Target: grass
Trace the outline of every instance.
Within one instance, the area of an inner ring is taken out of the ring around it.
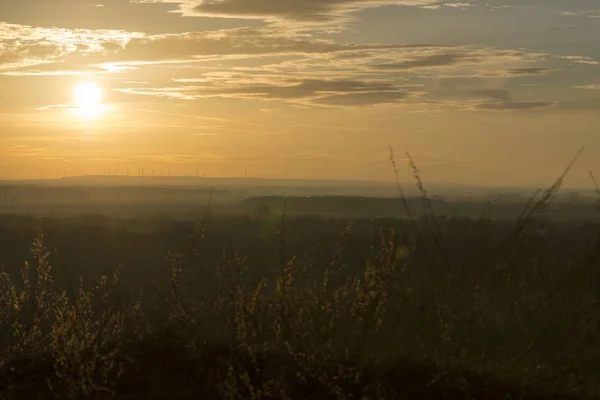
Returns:
[[[541,197],[535,198],[505,236],[497,239],[488,234],[486,220],[476,221],[480,229],[475,239],[457,252],[455,225],[438,221],[414,161],[408,157],[427,211],[427,218],[410,217],[417,233],[380,228],[368,244],[370,256],[358,271],[348,257],[354,226],[350,223],[340,236],[329,263],[317,262],[311,254],[290,254],[287,232],[289,221],[283,213],[272,233],[273,265],[256,266],[237,248],[224,247],[219,258],[208,263],[207,235],[211,228],[210,204],[183,250],[166,255],[164,279],[155,286],[138,292],[123,282],[120,270],[93,283],[81,280],[77,286],[60,284],[42,234],[33,241],[31,262],[23,265],[18,275],[5,271],[0,276],[0,399],[224,399],[440,399],[571,399],[600,397],[600,240],[589,246],[584,254],[559,266],[532,250],[532,223],[552,200],[569,168]],[[398,184],[403,205],[408,205]]]

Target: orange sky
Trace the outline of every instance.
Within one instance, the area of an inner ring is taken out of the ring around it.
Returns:
[[[588,170],[600,171],[600,4],[594,0],[492,0],[488,1],[386,0],[317,0],[309,1],[241,0],[209,1],[189,0],[105,1],[29,0],[0,3],[0,178],[32,178],[103,173],[108,169],[136,174],[139,169],[174,175],[245,176],[329,179],[392,179],[387,150],[392,144],[403,167],[403,154],[410,151],[428,181],[499,185],[550,183],[582,145],[587,149],[568,180],[570,186],[590,187]],[[73,90],[83,82],[91,82],[101,90],[101,102],[74,99]],[[409,167],[401,168],[402,178],[410,179]]]

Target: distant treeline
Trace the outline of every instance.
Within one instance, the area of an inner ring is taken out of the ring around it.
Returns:
[[[427,205],[422,198],[410,197],[403,202],[400,198],[392,198],[333,196],[295,197],[263,196],[246,199],[243,203],[245,210],[261,213],[279,213],[284,212],[288,215],[315,215],[338,216],[362,218],[377,217],[388,217],[405,218],[409,217],[409,211],[416,219],[430,213],[429,207],[438,217],[467,217],[472,218],[515,219],[521,214],[526,204],[526,198],[520,201],[504,201],[489,202],[468,200],[462,201],[450,201],[440,196],[433,196]],[[556,219],[589,219],[600,218],[600,212],[595,207],[593,203],[588,201],[561,201],[550,206],[545,216]]]
[[[60,206],[71,205],[79,206],[105,204],[126,205],[167,204],[171,205],[186,204],[205,204],[211,192],[211,188],[173,188],[151,187],[58,187],[26,186],[22,185],[0,187],[0,206],[35,206],[56,205]],[[221,198],[225,198],[231,195],[230,191],[213,190],[212,194]]]
[[[142,213],[146,216],[157,212],[184,219],[201,214],[210,200],[212,212],[223,214],[253,215],[280,214],[284,212],[288,215],[316,215],[332,217],[369,218],[409,218],[408,208],[413,217],[418,218],[433,211],[440,218],[461,217],[512,220],[518,218],[528,201],[528,197],[522,194],[512,193],[498,194],[488,197],[465,197],[459,199],[434,195],[430,196],[427,205],[422,197],[409,196],[403,201],[398,197],[381,197],[375,192],[368,196],[326,195],[293,195],[289,196],[275,195],[253,188],[167,187],[135,186],[67,186],[57,187],[37,185],[0,185],[0,213],[30,213],[40,216],[56,215],[65,216],[94,213],[116,216],[135,216]],[[560,196],[546,211],[546,218],[566,220],[577,220],[600,219],[600,213],[592,198],[568,194]]]

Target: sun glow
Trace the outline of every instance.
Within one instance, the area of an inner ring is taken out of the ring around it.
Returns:
[[[80,82],[74,89],[72,93],[76,114],[81,117],[87,119],[95,118],[101,115],[103,110],[102,101],[102,91],[96,83],[91,81]]]

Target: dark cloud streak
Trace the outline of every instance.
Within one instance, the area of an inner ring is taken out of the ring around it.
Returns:
[[[376,69],[385,70],[401,70],[434,67],[440,67],[458,64],[463,61],[477,62],[479,58],[468,54],[448,53],[444,53],[442,54],[437,54],[428,56],[424,56],[411,60],[394,63],[380,64],[375,66]]]
[[[555,71],[556,70],[544,68],[516,68],[514,69],[510,69],[508,70],[509,74],[514,75],[540,75]]]
[[[502,102],[500,103],[488,103],[478,104],[476,108],[482,110],[510,111],[527,110],[548,108],[556,105],[552,102]]]

